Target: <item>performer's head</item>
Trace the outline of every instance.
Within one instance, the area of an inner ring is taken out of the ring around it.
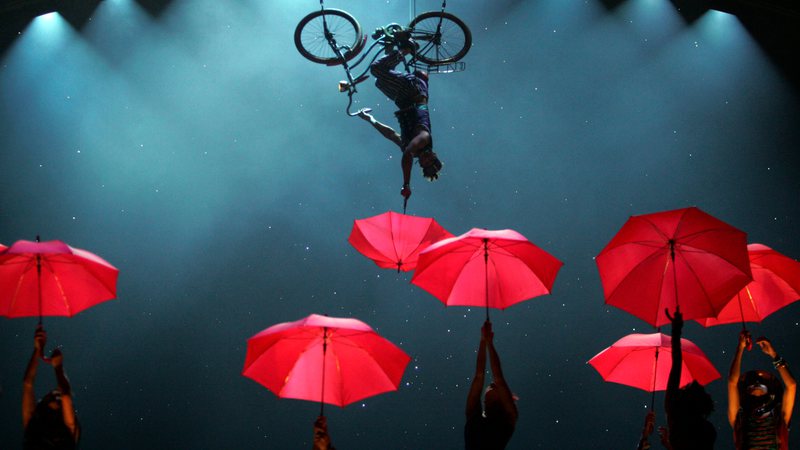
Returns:
[[[678,406],[681,410],[680,414],[684,416],[698,416],[704,418],[708,417],[714,409],[714,402],[710,395],[705,390],[703,386],[696,381],[693,382],[681,388],[678,395]]]
[[[752,370],[741,375],[738,384],[741,405],[745,413],[749,415],[754,414],[761,415],[772,411],[781,401],[783,388],[780,382],[775,376],[768,372],[760,370]]]
[[[439,160],[437,154],[433,151],[431,146],[428,146],[418,154],[418,161],[423,173],[424,177],[431,181],[438,179],[438,174],[443,166],[442,162]]]

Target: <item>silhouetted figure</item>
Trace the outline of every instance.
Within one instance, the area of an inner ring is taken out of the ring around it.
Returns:
[[[713,449],[716,438],[716,431],[713,425],[708,421],[708,417],[714,409],[713,400],[700,384],[695,381],[682,388],[679,387],[682,369],[682,357],[681,338],[683,323],[682,315],[677,307],[673,317],[668,316],[672,323],[671,349],[672,353],[672,364],[668,380],[665,402],[665,406],[668,428],[668,442],[670,450],[708,450]]]
[[[63,353],[58,349],[53,350],[49,361],[54,369],[58,387],[47,394],[36,404],[34,388],[36,373],[39,362],[42,358],[47,339],[46,333],[40,325],[36,331],[34,339],[34,350],[25,372],[23,384],[22,409],[22,415],[24,431],[24,450],[47,450],[52,449],[65,450],[76,449],[80,436],[80,428],[73,405],[71,388],[63,367]]]
[[[467,399],[466,408],[466,423],[464,431],[466,450],[501,450],[505,448],[514,431],[518,413],[513,395],[505,381],[502,371],[499,357],[493,345],[493,335],[491,324],[487,319],[482,328],[480,344],[478,350],[476,369]],[[483,396],[483,407],[481,403],[481,394],[484,386],[486,367],[486,356],[488,350],[493,381],[486,389]]]
[[[795,400],[796,382],[789,370],[787,362],[777,354],[770,341],[764,337],[758,338],[756,342],[762,352],[772,358],[773,365],[780,375],[782,383],[771,373],[759,370],[750,371],[741,375],[741,365],[744,349],[749,346],[750,334],[743,330],[739,336],[739,340],[735,356],[730,369],[728,380],[728,419],[734,431],[734,440],[737,450],[789,450],[788,439],[789,425]]]
[[[369,70],[376,79],[376,85],[383,94],[394,101],[398,109],[395,114],[400,126],[400,133],[378,121],[369,113],[369,109],[360,110],[358,116],[370,122],[383,136],[398,145],[403,153],[401,164],[403,176],[403,186],[400,193],[406,200],[411,196],[410,181],[411,167],[416,156],[423,172],[423,176],[432,181],[438,178],[438,173],[443,165],[432,148],[431,124],[428,108],[428,74],[420,69],[408,74],[394,70],[407,54],[414,51],[416,45],[406,33],[396,32],[394,36],[396,44],[401,50],[393,49],[372,63]]]
[[[325,416],[319,416],[314,425],[314,437],[312,450],[335,450],[335,447],[332,445],[330,436],[328,435],[327,426],[327,421]]]

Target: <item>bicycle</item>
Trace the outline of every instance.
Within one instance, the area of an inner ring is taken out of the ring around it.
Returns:
[[[305,16],[297,25],[294,36],[295,45],[302,56],[313,62],[330,66],[342,65],[348,78],[339,83],[339,91],[348,93],[349,101],[346,111],[349,116],[356,116],[360,112],[350,113],[354,94],[357,92],[356,85],[369,78],[369,65],[358,75],[354,77],[351,71],[365,61],[375,48],[381,49],[396,43],[395,34],[406,33],[417,43],[418,47],[411,55],[411,61],[404,60],[406,71],[410,72],[412,68],[425,68],[428,72],[443,73],[463,70],[463,63],[456,65],[469,51],[472,41],[471,32],[464,22],[455,15],[445,12],[446,0],[443,0],[441,11],[430,11],[419,14],[405,27],[395,23],[376,29],[372,36],[375,41],[367,47],[367,36],[363,34],[360,24],[351,14],[339,9],[325,9],[323,0],[320,0],[321,9]],[[351,64],[348,63],[360,54],[366,46],[367,50]],[[378,58],[380,50],[372,56],[371,62]],[[439,70],[445,66],[447,70]]]

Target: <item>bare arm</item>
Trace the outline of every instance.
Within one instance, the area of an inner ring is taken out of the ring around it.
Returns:
[[[651,448],[649,441],[649,436],[653,433],[655,424],[655,414],[653,411],[649,411],[646,415],[641,437],[636,450],[645,450]]]
[[[387,139],[395,143],[398,147],[401,146],[401,137],[394,129],[389,126],[378,121],[369,113],[370,109],[363,109],[358,112],[358,116],[368,122],[382,135]]]
[[[761,336],[756,342],[764,353],[773,359],[775,367],[779,373],[785,386],[782,402],[782,414],[785,422],[788,426],[790,422],[796,395],[796,381],[789,370],[788,365],[783,359],[779,357],[776,351],[769,340]]]
[[[742,331],[739,335],[739,339],[735,355],[730,368],[728,378],[728,417],[729,423],[733,428],[740,408],[740,401],[738,387],[738,383],[741,372],[741,364],[744,349],[747,347],[747,343],[750,338],[748,331]]]
[[[51,359],[60,393],[61,393],[62,414],[64,423],[76,439],[77,437],[77,427],[76,416],[72,399],[71,386],[63,367],[63,354],[58,348],[52,351]]]
[[[319,416],[314,425],[314,436],[312,450],[335,450],[331,443],[331,439],[327,430],[327,421],[325,416]]]
[[[22,409],[22,414],[23,428],[26,428],[32,416],[36,406],[35,392],[34,391],[35,379],[39,361],[43,355],[43,350],[46,344],[47,339],[45,330],[40,325],[36,330],[34,338],[34,349],[25,371],[23,382]]]
[[[468,418],[480,414],[482,409],[481,402],[481,395],[483,388],[485,379],[486,357],[486,345],[485,334],[482,329],[481,338],[477,354],[476,367],[471,386],[468,394],[465,413]]]
[[[491,330],[491,323],[487,321],[484,326],[488,328],[487,337],[487,345],[494,383],[498,392],[501,403],[507,415],[516,423],[518,416],[518,412],[510,388],[509,388],[503,375],[499,356],[496,351],[493,344],[493,334]]]

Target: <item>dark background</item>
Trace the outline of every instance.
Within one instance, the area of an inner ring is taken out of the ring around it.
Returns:
[[[342,69],[315,65],[298,55],[292,40],[295,24],[320,5],[312,0],[160,1],[107,0],[100,2],[5,2],[0,15],[3,35],[0,79],[0,242],[8,245],[19,239],[57,239],[97,253],[120,269],[118,297],[71,318],[45,318],[51,347],[62,345],[83,429],[82,449],[309,449],[317,403],[281,399],[241,374],[246,338],[275,323],[296,320],[313,312],[362,319],[413,356],[399,390],[347,406],[325,408],[334,442],[341,449],[462,449],[463,410],[483,316],[482,309],[450,308],[409,283],[410,275],[380,270],[346,243],[354,219],[401,209],[399,152],[365,123],[345,116],[346,98],[335,90]],[[446,166],[439,181],[427,184],[415,168],[408,213],[435,218],[455,235],[474,227],[515,229],[565,263],[552,293],[492,314],[497,345],[509,384],[519,397],[520,419],[509,449],[634,449],[650,394],[604,381],[585,361],[629,332],[654,332],[642,321],[606,305],[593,259],[629,216],[695,205],[748,233],[748,241],[762,243],[796,259],[800,254],[800,204],[797,51],[797,14],[784,2],[725,2],[733,16],[698,3],[661,0],[450,1],[447,9],[468,23],[475,39],[463,72],[431,77],[431,112],[436,148]],[[22,374],[31,351],[36,318],[0,320],[0,448],[17,448],[21,440],[20,399]],[[350,11],[366,30],[441,7],[431,0],[330,0],[325,6]],[[790,364],[800,365],[798,303],[751,327],[755,335],[766,334]],[[701,346],[724,377],[737,341],[737,324],[707,329],[688,322],[684,336]],[[725,382],[719,379],[707,386],[716,403],[717,448],[733,448],[726,416]],[[368,81],[358,95],[358,106],[372,106],[378,119],[391,123],[393,107]],[[46,365],[38,372],[38,396],[55,383]],[[746,354],[745,369],[770,366],[766,355]],[[655,396],[659,424],[663,424],[663,392]],[[59,8],[63,14],[32,18]]]

